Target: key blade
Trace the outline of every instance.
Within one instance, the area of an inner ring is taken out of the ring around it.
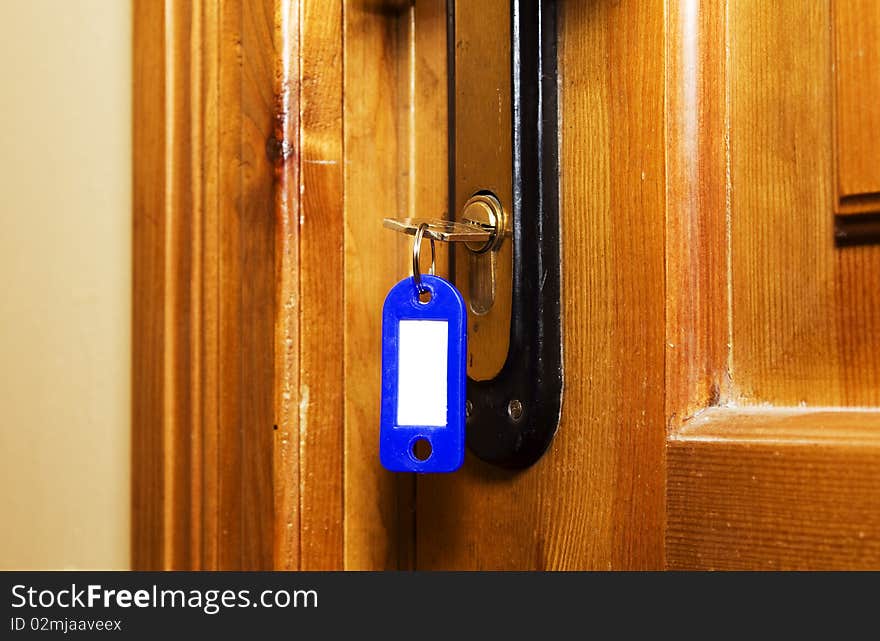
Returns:
[[[389,218],[383,218],[383,226],[389,229],[410,235],[414,235],[421,224],[428,224],[425,233],[425,237],[432,238],[437,241],[446,242],[470,242],[477,243],[489,241],[492,232],[470,224],[440,219],[418,218]]]

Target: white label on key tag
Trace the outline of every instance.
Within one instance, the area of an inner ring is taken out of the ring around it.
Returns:
[[[448,322],[433,320],[401,320],[399,324],[398,367],[397,424],[412,426],[447,426],[447,396]]]

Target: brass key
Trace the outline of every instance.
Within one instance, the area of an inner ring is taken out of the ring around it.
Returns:
[[[443,242],[464,242],[471,251],[479,254],[491,249],[497,249],[503,240],[505,225],[503,208],[495,196],[488,193],[479,193],[471,197],[463,208],[461,222],[442,219],[418,218],[385,218],[383,223],[386,228],[411,235],[423,224],[429,225],[424,233],[428,238]]]
[[[410,235],[414,235],[421,224],[428,224],[424,233],[426,237],[442,242],[462,242],[480,245],[487,243],[494,235],[494,229],[488,229],[475,223],[450,221],[442,219],[414,218],[384,218],[383,225],[389,229]]]

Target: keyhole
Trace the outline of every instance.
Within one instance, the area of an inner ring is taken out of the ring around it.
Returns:
[[[432,453],[432,447],[429,441],[424,438],[417,438],[412,445],[412,454],[415,459],[423,462],[428,460]]]

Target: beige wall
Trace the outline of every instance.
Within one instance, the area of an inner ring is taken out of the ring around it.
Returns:
[[[127,568],[129,564],[129,454],[131,235],[131,24],[130,3],[126,0],[0,0],[0,353],[0,568]]]

